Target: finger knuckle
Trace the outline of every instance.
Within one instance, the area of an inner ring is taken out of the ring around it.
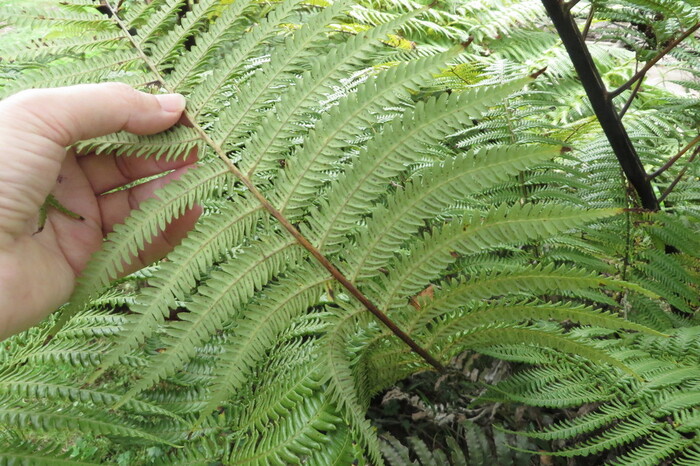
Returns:
[[[134,88],[127,84],[119,82],[111,82],[103,84],[108,92],[115,97],[124,100],[127,104],[131,105],[135,104],[138,98],[138,92]]]
[[[23,90],[5,99],[4,103],[9,106],[11,106],[15,109],[20,110],[29,109],[33,109],[38,101],[41,99],[41,90],[31,89]]]

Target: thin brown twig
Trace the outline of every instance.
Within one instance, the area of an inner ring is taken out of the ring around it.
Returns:
[[[623,107],[619,113],[619,118],[622,119],[630,107],[638,93],[641,88],[642,84],[644,80],[644,77],[641,77],[637,82],[631,94]]]
[[[564,2],[564,7],[568,10],[570,10],[574,8],[579,2],[581,0],[570,0],[569,2],[565,3]]]
[[[587,37],[594,18],[595,8],[595,4],[591,5],[587,19],[583,29],[581,33],[582,36],[584,41],[585,41]]]
[[[407,334],[402,330],[335,267],[288,219],[268,201],[249,178],[245,176],[226,154],[224,150],[214,141],[208,135],[201,126],[197,123],[186,110],[183,114],[190,122],[203,141],[211,147],[225,164],[230,172],[243,183],[243,184],[260,203],[292,236],[306,250],[344,287],[393,333],[432,366],[441,372],[446,369],[439,361],[418,344]],[[175,90],[169,89],[160,72],[138,45],[133,37],[129,35],[132,44],[141,56],[143,61],[158,78],[162,84],[163,88],[172,93]],[[117,15],[110,3],[106,0],[106,4],[113,10],[115,20],[123,31],[128,32],[127,27]]]
[[[676,39],[670,43],[641,69],[624,84],[614,91],[610,93],[610,98],[613,99],[629,88],[638,80],[644,76],[650,69],[684,40],[700,28],[700,22],[698,22]]]
[[[695,149],[692,155],[689,159],[687,164],[686,164],[678,175],[671,184],[664,192],[659,199],[660,202],[663,202],[673,190],[676,186],[681,180],[685,174],[690,165],[696,157],[700,152],[700,147]]]
[[[683,155],[700,141],[700,135],[698,135],[680,151],[668,161],[660,168],[647,176],[651,180],[655,178],[667,170],[675,164]]]

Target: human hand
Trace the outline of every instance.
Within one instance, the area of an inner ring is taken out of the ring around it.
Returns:
[[[180,120],[185,104],[184,97],[177,95],[154,95],[138,92],[125,84],[109,83],[25,91],[0,101],[0,340],[38,322],[68,299],[74,288],[76,278],[84,268],[93,252],[100,248],[104,236],[120,223],[145,199],[153,196],[154,191],[183,173],[196,159],[194,152],[183,159],[168,162],[142,158],[92,154],[80,156],[65,148],[79,141],[123,130],[142,135],[157,133],[170,127]],[[164,256],[183,238],[198,218],[200,211],[196,207],[174,221],[132,262],[126,273],[136,270]],[[37,234],[40,209],[50,192],[66,208],[82,216],[84,220],[75,219],[50,208],[43,230]],[[174,172],[126,190],[108,192],[136,180],[169,170]]]

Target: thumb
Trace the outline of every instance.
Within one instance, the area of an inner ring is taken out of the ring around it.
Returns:
[[[185,98],[178,94],[154,95],[140,92],[123,83],[105,83],[81,85],[59,88],[30,90],[21,92],[0,102],[0,114],[9,126],[25,132],[30,132],[45,137],[57,145],[65,147],[78,141],[108,134],[123,130],[138,134],[153,134],[167,129],[178,121],[185,106]]]
[[[9,232],[16,234],[24,230],[23,224],[32,218],[54,186],[66,153],[66,147],[78,141],[123,130],[138,134],[150,134],[162,131],[177,123],[185,106],[185,98],[178,94],[154,95],[139,92],[123,83],[107,83],[82,85],[60,88],[23,91],[0,102],[0,203],[0,233]]]

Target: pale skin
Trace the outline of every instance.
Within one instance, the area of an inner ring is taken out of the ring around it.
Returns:
[[[118,157],[112,154],[77,155],[66,148],[79,141],[123,130],[142,135],[162,132],[180,121],[185,104],[184,98],[176,94],[158,96],[139,92],[124,84],[107,83],[25,91],[0,101],[0,340],[34,325],[69,299],[78,277],[86,265],[92,253],[99,249],[104,237],[142,201],[154,195],[154,191],[180,175],[196,161],[196,154],[192,153],[169,162],[152,158]],[[199,215],[199,209],[195,208],[174,221],[126,267],[125,273],[134,271],[166,255],[191,229]],[[39,211],[50,193],[65,207],[85,218],[80,220],[50,208],[43,230],[38,232]],[[164,172],[170,172],[160,178],[140,184],[127,190],[114,190],[137,180]]]

